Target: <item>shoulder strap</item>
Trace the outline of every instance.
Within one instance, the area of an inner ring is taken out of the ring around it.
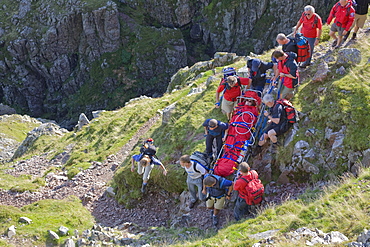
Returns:
[[[251,172],[250,173],[252,176],[252,180],[248,180],[242,177],[239,179],[241,179],[247,182],[248,183],[254,179],[256,179],[255,174]]]
[[[195,160],[191,160],[193,161],[193,168],[197,173],[201,173],[200,172],[197,168],[196,170],[196,166],[197,162]]]
[[[348,17],[350,14],[351,6],[349,7],[347,7],[346,16]]]
[[[237,82],[239,86],[240,88],[241,86],[241,82],[239,77],[237,77]]]
[[[193,159],[190,161],[193,161],[193,167],[196,172],[200,173],[201,172],[197,169],[196,168],[196,164],[199,164],[201,166],[207,171],[210,169],[199,162],[200,161],[194,160]]]

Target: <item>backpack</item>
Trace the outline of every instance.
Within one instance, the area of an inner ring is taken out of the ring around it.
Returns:
[[[229,90],[230,88],[229,84],[228,84],[226,79],[222,79],[221,81],[221,85],[224,85],[225,87],[224,91],[225,90]],[[237,83],[241,89],[241,87],[242,86],[240,80],[238,76],[236,76],[237,78]]]
[[[208,161],[208,155],[204,153],[197,151],[194,152],[194,153],[190,155],[190,160],[194,162],[193,168],[196,172],[200,173],[199,170],[196,169],[196,164],[198,164],[202,166],[202,167],[206,169],[206,171],[209,171],[210,169]]]
[[[317,28],[318,18],[317,14],[314,14],[314,20],[312,24],[312,28]],[[300,20],[301,21],[303,22],[303,18],[305,17],[305,12],[303,12]]]
[[[156,152],[156,147],[151,143],[146,143],[141,147],[140,152],[144,154],[142,155],[147,155],[151,158],[153,156],[155,156]]]
[[[341,5],[339,2],[336,4],[336,7],[334,13],[337,13],[339,8]],[[346,16],[348,17],[350,14],[350,9],[352,8],[348,7],[346,9]],[[357,6],[357,5],[356,1],[352,0],[354,1],[349,1],[352,2],[352,6]]]
[[[291,102],[286,99],[280,99],[275,102],[279,104],[280,104],[284,107],[285,115],[286,119],[288,123],[295,123],[299,121],[298,115],[296,110],[293,106]]]
[[[215,198],[217,199],[223,197],[227,193],[227,189],[223,188],[225,189],[222,188],[224,183],[226,179],[220,176],[214,175],[209,174],[204,177],[211,176],[217,180],[216,184],[212,187],[208,187],[207,189],[209,193],[210,196]]]
[[[239,179],[241,179],[247,182],[247,184],[245,188],[247,193],[245,199],[247,204],[250,205],[255,205],[261,203],[261,202],[263,199],[264,190],[264,186],[261,181],[260,178],[259,180],[256,173],[253,169],[251,172],[253,178],[252,180],[248,180],[242,177]]]
[[[310,48],[310,46],[307,39],[300,33],[296,33],[295,38],[295,40],[294,38],[298,50],[296,62],[304,62],[309,58],[311,53]]]

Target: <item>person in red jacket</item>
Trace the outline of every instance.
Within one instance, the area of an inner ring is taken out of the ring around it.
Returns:
[[[322,30],[322,21],[321,17],[317,14],[315,13],[315,9],[312,5],[308,5],[304,7],[304,12],[303,12],[301,17],[297,23],[297,24],[293,33],[294,38],[299,28],[302,26],[301,31],[301,32],[306,39],[307,39],[310,46],[310,50],[311,52],[310,57],[299,67],[305,67],[310,65],[312,56],[313,54],[314,48],[319,42],[321,36]]]
[[[335,18],[334,22],[331,27],[329,34],[334,40],[332,47],[339,48],[342,42],[343,36],[347,34],[347,33],[350,29],[354,21],[355,11],[355,10],[352,6],[352,1],[345,0],[341,0],[338,2],[332,7],[331,11],[327,20],[327,24],[330,25],[331,21]],[[338,37],[334,34],[338,31]]]
[[[245,180],[249,181],[255,178],[258,178],[258,173],[254,170],[250,171],[250,167],[247,162],[244,162],[240,163],[239,168],[240,174],[239,174],[237,179],[234,184],[234,190],[238,191],[238,197],[235,202],[234,211],[234,216],[236,221],[238,221],[242,218],[247,214],[250,213],[250,205],[248,205],[246,200],[247,196],[247,194],[246,187],[247,183]],[[240,178],[245,178],[243,179]]]
[[[284,98],[290,100],[294,95],[294,89],[299,83],[299,78],[298,65],[295,60],[297,56],[295,53],[291,52],[284,52],[280,50],[276,50],[272,53],[272,57],[274,57],[278,62],[278,71],[281,83],[282,83],[280,95],[279,99],[280,98]]]
[[[228,119],[229,120],[230,120],[233,112],[233,110],[237,100],[237,97],[242,95],[242,92],[241,85],[248,85],[252,82],[250,78],[245,78],[234,76],[229,76],[225,79],[227,80],[222,80],[222,82],[219,86],[216,92],[216,108],[220,107],[219,106],[220,96],[221,92],[223,92],[223,97],[221,105],[221,109],[226,115]]]

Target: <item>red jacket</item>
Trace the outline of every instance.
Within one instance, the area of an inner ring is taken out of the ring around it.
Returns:
[[[340,5],[339,1],[332,8],[327,21],[328,26],[334,18],[336,18],[334,22],[337,26],[345,28],[346,31],[349,31],[353,23],[354,19],[355,11],[353,7],[352,6],[352,2],[348,2],[344,7]]]
[[[239,197],[246,199],[247,197],[247,193],[246,189],[247,183],[245,180],[241,179],[237,179],[235,183],[234,182],[234,187],[233,189],[239,192]],[[251,170],[246,176],[241,176],[245,179],[249,181],[253,179],[257,179],[258,178],[258,174],[255,170]]]
[[[236,101],[237,97],[240,96],[241,96],[241,89],[238,83],[234,84],[236,85],[231,88],[224,90],[226,89],[225,88],[226,84],[225,80],[222,80],[217,90],[218,93],[220,93],[225,90],[226,91],[224,92],[223,97],[228,101],[232,101],[232,102]],[[238,77],[238,80],[240,80],[240,84],[243,85],[248,85],[251,81],[251,79],[249,78]]]
[[[295,79],[288,77],[282,77],[281,80],[284,86],[288,88],[292,88],[299,83],[299,77],[298,66],[296,62],[295,63],[296,54],[292,52],[287,52],[285,53],[289,56],[284,60],[280,60],[278,63],[278,67],[279,73],[290,74],[295,77],[298,77]]]

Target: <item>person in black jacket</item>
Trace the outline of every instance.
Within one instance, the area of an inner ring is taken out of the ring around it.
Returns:
[[[282,50],[285,52],[293,52],[296,54],[298,54],[298,48],[296,43],[294,39],[295,38],[286,37],[286,35],[282,33],[279,33],[276,38],[276,40],[279,45],[282,45]]]
[[[365,23],[367,19],[368,10],[370,2],[370,0],[356,0],[357,5],[353,5],[353,6],[355,10],[355,19],[351,28],[351,30],[354,26],[353,33],[351,40],[356,40],[357,36],[357,32],[358,32],[360,28],[363,28]],[[344,36],[344,41],[349,37],[350,31]]]
[[[275,76],[271,80],[275,81],[278,75],[277,70],[277,64],[275,64],[271,62],[266,62],[259,60],[261,59],[254,58],[256,59],[251,59],[247,61],[247,66],[249,70],[250,78],[252,79],[251,88],[253,90],[260,91],[262,95],[262,93],[266,83],[266,71],[269,69],[273,69]]]

